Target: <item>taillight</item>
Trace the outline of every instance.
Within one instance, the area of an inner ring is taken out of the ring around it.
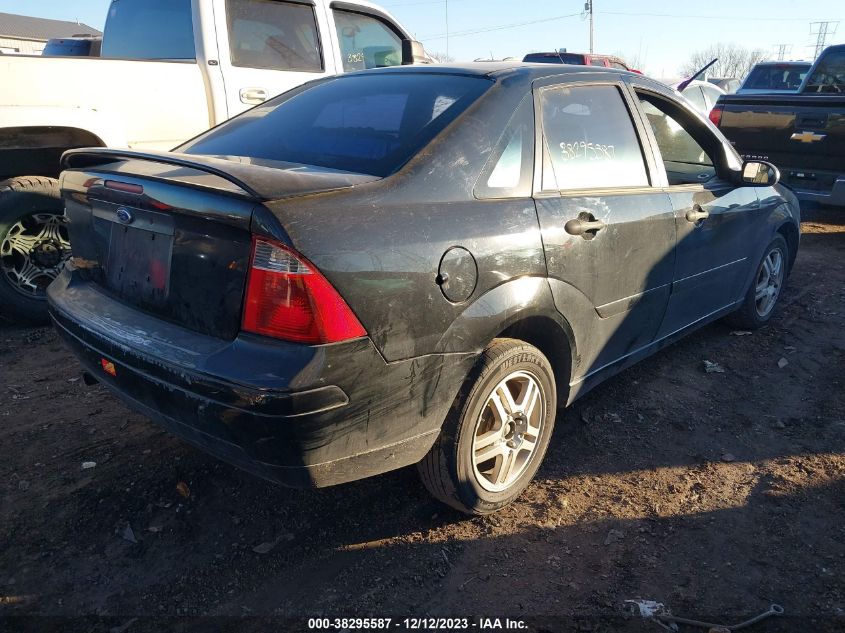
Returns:
[[[242,325],[244,331],[300,343],[313,344],[332,343],[366,336],[366,331],[344,300],[312,264],[288,247],[260,238],[254,238],[251,265],[249,272]]]
[[[719,127],[721,123],[722,115],[725,106],[717,105],[709,112],[709,117],[715,126]]]

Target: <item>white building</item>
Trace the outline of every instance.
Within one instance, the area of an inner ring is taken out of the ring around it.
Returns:
[[[0,13],[0,53],[7,54],[17,54],[40,55],[48,39],[71,37],[77,35],[101,35],[100,31],[82,23],[39,18],[5,13]]]

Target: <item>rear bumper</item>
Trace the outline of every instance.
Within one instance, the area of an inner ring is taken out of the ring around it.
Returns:
[[[829,189],[825,188],[820,189],[810,188],[805,185],[800,179],[785,179],[784,184],[790,187],[801,201],[815,202],[821,204],[833,206],[845,206],[845,174],[836,178]]]
[[[206,452],[264,478],[295,487],[329,486],[385,472],[419,461],[430,448],[474,358],[469,355],[434,356],[387,364],[368,339],[321,347],[293,345],[253,336],[241,336],[233,341],[223,341],[200,335],[126,307],[87,283],[74,283],[71,272],[64,272],[48,291],[50,312],[58,331],[86,369],[124,403]],[[106,372],[101,365],[102,358],[114,364],[114,376]]]

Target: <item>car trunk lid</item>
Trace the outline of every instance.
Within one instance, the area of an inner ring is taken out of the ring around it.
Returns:
[[[301,166],[274,168],[208,157],[127,152],[120,150],[85,150],[66,153],[62,185],[74,255],[74,274],[122,303],[198,332],[232,341],[239,333],[246,281],[252,249],[252,229],[256,213],[266,222],[263,201],[338,189],[373,179]]]

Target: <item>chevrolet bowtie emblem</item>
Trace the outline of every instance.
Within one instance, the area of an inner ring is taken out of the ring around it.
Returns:
[[[791,136],[791,140],[799,141],[803,143],[811,143],[815,142],[820,141],[826,138],[826,134],[817,134],[813,132],[808,131],[804,131],[800,133],[793,133]]]

